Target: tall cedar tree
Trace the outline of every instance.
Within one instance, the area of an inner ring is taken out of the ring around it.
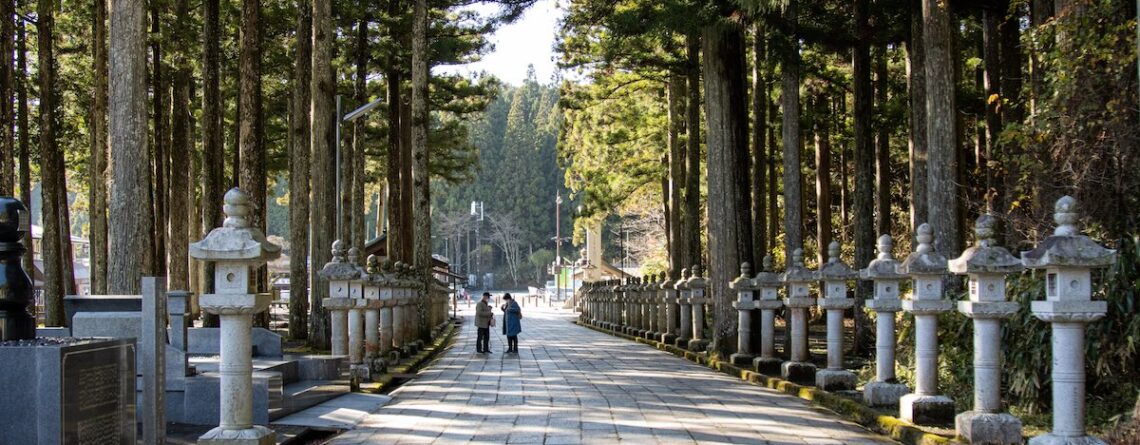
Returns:
[[[172,28],[173,56],[171,120],[171,141],[169,179],[170,187],[168,201],[169,223],[169,243],[168,288],[172,290],[190,290],[188,247],[190,241],[189,230],[189,197],[190,172],[192,163],[191,154],[193,147],[190,130],[191,111],[190,106],[191,70],[188,50],[192,36],[187,20],[175,20]],[[187,17],[189,13],[189,0],[177,0],[175,4],[175,17]]]
[[[107,140],[108,85],[107,70],[107,0],[94,0],[93,5],[94,12],[93,33],[94,84],[93,97],[94,108],[90,161],[89,159],[90,177],[89,207],[90,217],[90,273],[91,293],[98,295],[107,294],[108,231],[107,210]]]
[[[206,233],[222,224],[222,207],[224,192],[225,156],[223,144],[223,106],[220,88],[220,60],[221,54],[220,7],[219,0],[203,0],[203,84],[204,88],[203,101],[203,122],[202,126],[204,186],[202,196],[202,232]],[[209,293],[214,292],[214,263],[205,263],[203,273],[202,292]],[[218,326],[217,315],[207,315],[204,319],[204,326]]]
[[[308,335],[309,256],[310,206],[310,158],[311,152],[310,115],[310,100],[312,52],[312,12],[310,0],[297,0],[296,7],[298,11],[294,60],[291,126],[292,137],[289,149],[290,197],[289,213],[290,262],[289,336],[293,339],[307,339]]]
[[[311,223],[313,227],[326,228],[335,227],[336,195],[334,184],[336,166],[332,157],[332,149],[334,142],[334,123],[331,118],[334,114],[335,81],[332,64],[332,57],[335,33],[331,12],[331,2],[314,1],[312,17],[313,28],[311,96],[311,109],[310,113],[312,148],[311,178],[312,182],[311,201]],[[322,300],[328,296],[327,286],[311,285],[309,344],[317,348],[327,348],[329,344],[327,316],[322,309]],[[315,272],[331,259],[332,230],[313,230],[312,235],[310,284],[320,283]]]
[[[961,251],[961,235],[959,228],[958,188],[956,184],[957,160],[957,142],[955,128],[956,109],[955,105],[953,35],[948,4],[938,0],[922,0],[924,25],[923,32],[925,55],[928,155],[928,164],[937,168],[928,168],[928,210],[929,222],[935,234],[934,247],[948,256]]]

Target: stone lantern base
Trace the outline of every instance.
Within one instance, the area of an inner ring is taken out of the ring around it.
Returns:
[[[1022,426],[1019,418],[1007,413],[989,413],[973,411],[966,411],[955,417],[955,424],[958,435],[970,443],[1013,445],[1022,443]]]
[[[794,362],[791,361],[782,363],[780,376],[784,379],[799,384],[809,385],[815,382],[817,368],[814,364],[806,362]]]
[[[683,337],[678,337],[673,341],[674,346],[681,348],[686,348],[687,347],[690,340],[690,339]]]
[[[906,394],[899,401],[901,419],[920,425],[949,425],[954,421],[955,407],[953,401],[946,396],[935,395]]]
[[[730,355],[730,360],[733,365],[740,366],[747,366],[751,364],[754,358],[754,356],[750,354],[742,353],[734,353]]]
[[[882,382],[871,382],[864,385],[863,395],[865,404],[876,407],[896,405],[904,395],[908,394],[910,390],[906,385],[898,383]]]
[[[752,364],[754,371],[769,376],[777,376],[781,375],[781,366],[783,362],[780,358],[774,357],[757,357],[753,360]]]
[[[199,438],[197,443],[200,445],[276,445],[276,439],[275,432],[263,426],[254,425],[249,428],[237,430],[227,430],[220,426],[211,430]]]
[[[855,374],[850,371],[841,369],[826,369],[817,372],[815,376],[815,386],[826,391],[841,391],[854,390],[856,385],[857,380]]]
[[[1029,445],[1108,445],[1105,441],[1089,436],[1065,437],[1050,433],[1044,434],[1034,437],[1029,440]]]
[[[660,341],[666,344],[674,344],[677,338],[676,334],[662,333],[659,339]]]
[[[707,344],[705,340],[699,339],[690,339],[687,345],[687,349],[694,352],[701,352],[705,350]]]

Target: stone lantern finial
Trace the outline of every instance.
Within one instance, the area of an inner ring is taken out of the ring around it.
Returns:
[[[923,254],[931,252],[933,248],[931,243],[933,242],[933,231],[928,223],[922,223],[917,229],[917,234],[916,238],[918,245],[916,249],[916,253]]]
[[[222,227],[235,228],[248,228],[249,224],[246,218],[250,213],[249,205],[250,199],[246,193],[239,188],[235,187],[228,191],[224,196],[224,201],[223,212],[226,216]]]
[[[841,251],[840,244],[836,241],[833,240],[828,247],[828,263],[834,263],[839,261],[841,255]]]
[[[359,261],[359,250],[354,247],[348,250],[347,255],[347,261],[352,264],[356,265],[360,264]]]
[[[366,272],[370,274],[377,274],[380,270],[380,258],[375,255],[369,255],[366,260]]]
[[[681,275],[682,280],[687,279],[691,276],[690,271],[688,268],[683,268],[680,275]]]
[[[878,259],[888,260],[893,258],[891,252],[893,248],[893,240],[890,235],[884,234],[879,237],[877,243],[877,247],[879,251]]]
[[[347,251],[346,250],[343,241],[338,239],[333,242],[331,250],[332,258],[330,262],[338,263],[342,263],[346,262]]]
[[[701,278],[702,270],[701,266],[698,264],[693,266],[692,270],[692,274],[693,278]]]
[[[773,258],[770,253],[766,254],[762,260],[762,272],[773,272]]]
[[[792,262],[794,266],[800,267],[804,267],[804,254],[802,248],[798,248],[793,251],[792,258]]]
[[[1081,234],[1077,224],[1078,220],[1077,205],[1077,201],[1070,196],[1066,195],[1059,199],[1055,205],[1054,221],[1058,224],[1053,234],[1057,236],[1075,236]]]
[[[751,267],[750,263],[746,262],[742,262],[740,267],[741,277],[750,277],[752,276],[751,272]]]
[[[987,214],[983,214],[977,218],[975,226],[975,235],[977,240],[977,244],[982,247],[991,247],[997,244],[994,238],[996,234],[996,229],[997,220],[993,215]]]

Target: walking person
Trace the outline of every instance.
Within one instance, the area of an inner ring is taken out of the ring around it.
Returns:
[[[476,307],[475,323],[477,330],[477,338],[476,347],[477,353],[490,353],[489,346],[489,328],[494,325],[494,318],[492,309],[489,303],[491,293],[485,292]]]
[[[522,313],[519,304],[513,300],[509,293],[504,295],[504,303],[501,308],[504,313],[503,332],[507,337],[508,343],[508,349],[505,353],[518,353],[518,335],[521,331],[521,325]]]

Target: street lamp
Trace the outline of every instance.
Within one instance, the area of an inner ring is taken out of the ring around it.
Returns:
[[[363,115],[372,110],[383,103],[383,99],[377,99],[362,106],[345,115],[341,114],[342,106],[342,95],[336,95],[336,112],[337,116],[335,130],[336,149],[335,153],[336,161],[336,203],[337,207],[336,218],[336,229],[337,239],[343,239],[342,227],[343,209],[341,197],[342,191],[341,138],[341,129],[342,123],[349,123],[353,122]]]

